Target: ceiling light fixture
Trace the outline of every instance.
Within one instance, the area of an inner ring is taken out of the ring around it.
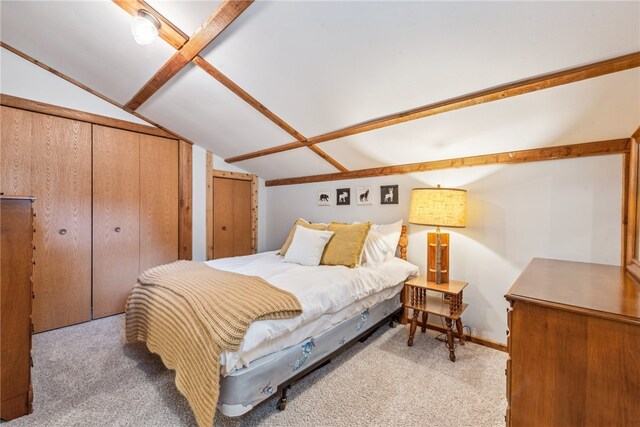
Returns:
[[[141,45],[146,45],[151,43],[158,36],[158,32],[160,28],[160,23],[158,19],[146,10],[140,9],[134,17],[131,27],[132,33],[137,43]]]

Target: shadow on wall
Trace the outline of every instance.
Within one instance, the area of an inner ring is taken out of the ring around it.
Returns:
[[[470,285],[465,292],[465,301],[469,303],[464,319],[474,335],[505,343],[506,303],[503,296],[533,256],[610,264],[619,264],[620,238],[621,158],[617,155],[610,156],[499,166],[479,167],[366,179],[267,188],[268,208],[267,248],[276,249],[281,245],[295,220],[300,217],[315,222],[339,221],[346,222],[369,220],[378,223],[388,223],[402,218],[408,226],[409,241],[408,260],[424,270],[426,263],[426,234],[434,228],[407,224],[411,188],[441,185],[466,189],[468,193],[467,228],[442,230],[451,234],[451,278],[469,281]],[[336,188],[350,188],[355,195],[356,187],[372,187],[373,205],[361,205],[335,206]],[[380,186],[398,184],[400,200],[397,205],[380,205]],[[316,198],[320,190],[329,190],[332,196],[331,206],[318,206]]]

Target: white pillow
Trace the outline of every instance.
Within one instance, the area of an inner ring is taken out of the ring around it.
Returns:
[[[334,234],[332,231],[326,231],[310,229],[297,225],[291,244],[284,257],[284,262],[295,263],[307,266],[318,266],[326,245]]]
[[[397,246],[401,235],[402,227],[402,220],[389,224],[373,224],[370,229],[369,233],[365,242],[362,261],[369,266],[373,266],[392,259],[395,255]]]

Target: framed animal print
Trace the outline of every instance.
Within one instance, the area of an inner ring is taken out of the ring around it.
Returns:
[[[336,204],[340,206],[341,205],[350,205],[350,188],[342,188],[336,190],[336,200],[337,200]]]
[[[318,194],[318,205],[321,206],[329,206],[330,204],[330,191],[328,190],[320,190]]]
[[[356,192],[357,198],[357,204],[360,205],[371,205],[372,203],[373,193],[372,195],[371,187],[358,187]]]
[[[384,185],[380,187],[380,203],[384,205],[385,204],[398,204],[399,199],[398,194],[398,185]]]

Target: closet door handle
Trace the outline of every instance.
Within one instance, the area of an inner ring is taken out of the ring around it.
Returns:
[[[67,232],[67,230],[65,229],[60,229],[59,232],[60,235],[65,235]]]
[[[121,229],[120,227],[116,227],[114,231],[117,233],[118,233],[122,230]]]

